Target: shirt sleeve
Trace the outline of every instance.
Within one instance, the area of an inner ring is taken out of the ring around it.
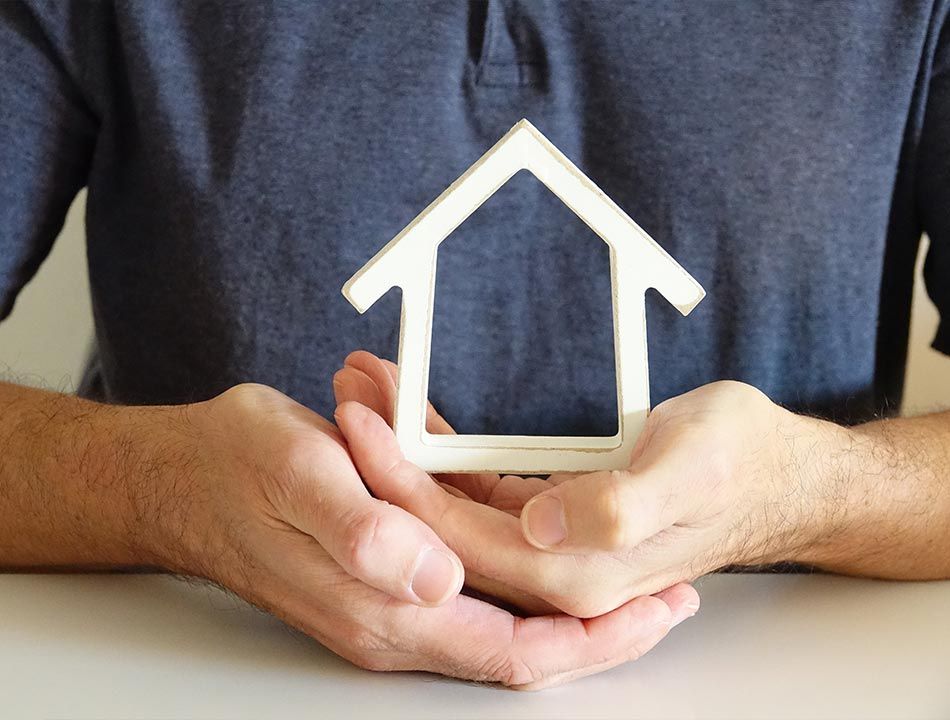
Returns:
[[[924,278],[928,293],[938,309],[940,320],[933,347],[942,353],[950,354],[950,23],[945,16],[934,56],[919,151],[918,197],[922,229],[930,238],[930,247],[925,261]]]
[[[33,276],[50,249],[63,224],[67,210],[78,191],[85,185],[99,121],[80,90],[83,64],[82,49],[85,22],[70,2],[0,2],[0,322],[11,313],[16,295]]]

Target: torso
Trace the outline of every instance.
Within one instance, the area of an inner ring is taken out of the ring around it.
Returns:
[[[395,358],[399,295],[393,293],[360,317],[339,294],[342,283],[521,117],[527,117],[705,286],[708,298],[685,320],[656,296],[647,303],[652,396],[655,402],[717,378],[750,382],[793,408],[859,421],[900,393],[892,365],[904,362],[901,348],[884,358],[879,351],[879,320],[904,333],[915,237],[908,218],[889,228],[907,131],[932,18],[920,3],[746,4],[489,3],[485,16],[468,3],[347,3],[337,6],[303,3],[225,3],[210,12],[191,5],[147,3],[121,9],[99,95],[104,118],[90,181],[88,239],[104,395],[121,402],[164,403],[199,399],[242,381],[268,382],[324,414],[332,411],[331,375],[348,351],[361,347]],[[609,433],[615,420],[606,248],[537,184],[519,176],[441,247],[430,394],[451,421],[467,432]],[[898,280],[882,306],[881,283],[887,272]]]

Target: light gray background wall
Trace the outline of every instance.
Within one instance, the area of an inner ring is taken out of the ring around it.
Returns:
[[[68,391],[74,389],[80,378],[83,364],[92,333],[92,323],[86,269],[83,226],[85,197],[82,193],[73,205],[62,233],[37,276],[21,293],[12,316],[0,326],[0,377],[22,383]],[[936,311],[922,290],[918,266],[918,284],[915,292],[907,389],[904,407],[905,413],[913,414],[929,410],[950,408],[950,358],[941,355],[928,347],[938,321]]]
[[[93,331],[86,266],[84,232],[85,191],[73,203],[61,234],[39,272],[18,297],[12,315],[0,325],[0,377],[7,380],[66,391],[74,390],[81,378],[82,369]]]

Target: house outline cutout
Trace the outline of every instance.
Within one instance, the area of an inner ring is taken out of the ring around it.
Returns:
[[[700,284],[527,120],[520,121],[343,285],[343,295],[362,314],[394,286],[402,289],[402,302],[394,431],[406,458],[428,472],[458,472],[547,473],[565,471],[582,472],[625,468],[649,412],[649,380],[646,337],[645,291],[654,287],[685,316],[703,299],[705,292]],[[425,426],[437,257],[439,244],[520,170],[528,170],[593,230],[609,246],[617,391],[618,431],[614,436],[580,437],[500,435],[434,435]]]

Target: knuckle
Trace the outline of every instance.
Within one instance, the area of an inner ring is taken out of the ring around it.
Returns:
[[[387,671],[396,669],[395,660],[393,656],[391,643],[379,634],[364,626],[354,626],[347,631],[344,638],[347,659],[363,669],[375,671]]]
[[[320,469],[326,466],[331,452],[346,452],[334,444],[332,439],[320,433],[305,433],[294,430],[273,433],[266,439],[267,461],[254,460],[264,482],[267,495],[281,512],[296,515],[305,511],[324,524],[337,522],[339,514],[334,515],[334,509],[328,495],[320,490],[320,482],[332,482],[334,475],[319,473]]]
[[[342,552],[343,556],[342,560],[350,570],[358,574],[362,573],[369,565],[371,556],[377,551],[377,541],[381,534],[384,521],[382,514],[372,509],[356,514],[345,522],[345,526]]]
[[[271,414],[279,402],[276,398],[285,397],[278,391],[265,385],[253,383],[242,383],[231,387],[209,401],[208,406],[221,421],[244,429],[260,427],[265,419]]]
[[[255,383],[241,383],[230,388],[219,396],[222,400],[226,400],[229,404],[233,404],[237,407],[251,410],[258,409],[282,396],[280,392],[266,385]]]
[[[528,684],[542,679],[544,674],[538,667],[526,661],[517,650],[519,643],[519,637],[523,629],[525,619],[514,617],[510,628],[511,634],[509,641],[505,645],[486,648],[483,653],[479,653],[484,659],[475,666],[475,679],[499,683],[506,686],[516,686]]]
[[[310,477],[330,458],[332,453],[345,454],[345,450],[335,442],[333,438],[321,432],[315,432],[310,428],[302,428],[289,423],[284,427],[280,428],[270,438],[272,457],[280,468],[293,477]]]
[[[745,387],[749,387],[744,383],[734,380],[726,379],[716,381],[709,384],[708,389],[723,393],[742,393]]]
[[[515,686],[524,685],[542,680],[544,675],[533,666],[519,659],[513,659],[506,664],[505,673],[505,678],[502,682],[507,686]]]
[[[496,682],[506,686],[515,686],[527,684],[542,679],[542,674],[528,663],[507,653],[497,653],[489,658],[479,667],[478,675],[486,681]]]
[[[312,466],[322,444],[321,441],[322,435],[305,436],[301,433],[291,432],[283,432],[275,441],[275,453],[280,460],[281,464],[292,473],[303,471]]]
[[[766,397],[758,388],[746,383],[734,380],[723,380],[712,384],[718,389],[734,395],[738,398],[752,400]]]
[[[725,412],[739,411],[746,415],[760,408],[771,406],[772,402],[765,393],[752,385],[734,380],[723,380],[712,383],[704,388],[706,392],[706,398],[713,408]]]
[[[613,551],[625,548],[629,539],[631,530],[629,521],[630,511],[629,505],[631,501],[628,478],[624,472],[615,470],[609,473],[598,492],[597,503],[598,516],[602,519],[601,529],[603,549]]]

